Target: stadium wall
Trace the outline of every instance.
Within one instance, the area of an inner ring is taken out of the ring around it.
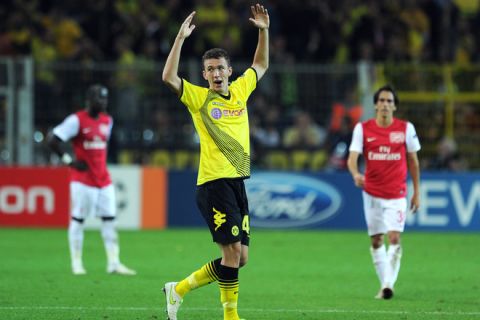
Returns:
[[[295,173],[284,171],[256,171],[246,183],[250,204],[250,221],[254,228],[297,229],[365,229],[362,208],[361,191],[354,186],[349,173]],[[116,188],[118,225],[122,229],[161,229],[167,227],[198,227],[206,225],[196,207],[195,196],[196,172],[187,170],[177,171],[167,171],[163,169],[135,166],[111,166],[110,170]],[[69,191],[68,184],[68,168],[17,168],[0,168],[0,227],[66,227],[68,223]],[[480,174],[474,173],[457,174],[453,173],[423,173],[421,187],[422,207],[416,215],[407,214],[407,228],[413,230],[444,231],[480,231]],[[88,228],[99,228],[99,219],[87,219]]]

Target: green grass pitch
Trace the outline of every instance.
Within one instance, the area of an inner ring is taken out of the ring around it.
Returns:
[[[253,230],[249,264],[240,271],[239,314],[248,320],[319,319],[480,319],[480,235],[473,233],[422,233],[406,232],[403,236],[404,255],[394,299],[387,301],[373,299],[379,288],[369,252],[369,241],[365,232],[328,231],[273,231]],[[85,235],[84,261],[88,274],[84,276],[74,276],[70,273],[66,230],[0,229],[0,319],[70,319],[74,320],[97,319],[107,320],[120,319],[165,319],[164,298],[161,289],[164,282],[181,279],[210,260],[217,257],[219,252],[206,229],[177,229],[162,231],[120,232],[123,263],[139,271],[136,277],[109,276],[105,271],[105,256],[99,232],[89,230]],[[217,284],[212,284],[188,294],[179,312],[179,319],[223,319]]]

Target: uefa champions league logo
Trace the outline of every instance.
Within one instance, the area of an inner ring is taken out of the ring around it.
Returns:
[[[218,108],[214,108],[211,110],[211,114],[212,118],[216,119],[217,120],[221,118],[222,117],[222,113],[220,109]]]

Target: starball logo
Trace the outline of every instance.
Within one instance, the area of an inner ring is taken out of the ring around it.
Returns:
[[[214,108],[210,110],[211,117],[217,120],[221,118],[222,117],[230,118],[231,117],[240,117],[246,114],[246,108],[234,109],[226,109]]]

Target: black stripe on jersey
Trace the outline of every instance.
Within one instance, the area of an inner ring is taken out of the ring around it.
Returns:
[[[208,103],[215,98],[219,96],[217,93],[209,90],[205,103],[203,105],[200,109],[201,116],[206,128],[216,145],[232,165],[240,176],[245,177],[250,176],[250,156],[245,151],[239,142],[218,128],[209,117],[208,112]]]
[[[256,69],[252,67],[249,68],[252,69],[254,71],[256,80],[256,83],[258,83],[258,75]]]

